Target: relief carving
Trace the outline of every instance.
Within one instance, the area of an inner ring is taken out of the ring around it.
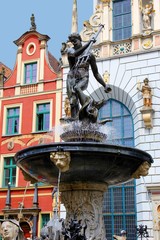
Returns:
[[[66,225],[67,223],[69,224],[70,219],[74,219],[75,215],[78,220],[82,220],[82,225],[83,225],[87,224],[86,235],[87,239],[95,239],[93,238],[99,239],[99,240],[104,238],[105,233],[104,224],[102,216],[102,211],[101,206],[103,199],[103,192],[97,191],[88,191],[81,190],[77,191],[70,191],[62,192],[62,193],[61,197],[67,211],[66,221]]]

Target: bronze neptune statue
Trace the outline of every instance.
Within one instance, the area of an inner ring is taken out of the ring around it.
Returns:
[[[70,70],[67,76],[67,94],[69,99],[71,110],[71,120],[80,120],[89,119],[89,122],[95,123],[97,120],[98,109],[102,106],[104,101],[97,102],[93,100],[90,96],[85,95],[83,91],[87,89],[89,81],[89,66],[90,66],[94,76],[97,81],[103,86],[106,93],[110,93],[111,89],[103,80],[100,74],[99,74],[94,54],[90,51],[92,46],[96,41],[98,35],[104,26],[100,24],[98,32],[94,35],[89,42],[82,46],[82,41],[81,36],[77,33],[73,33],[68,37],[69,41],[73,44],[73,47],[68,49],[67,51]],[[81,109],[80,106],[78,106],[81,105]]]

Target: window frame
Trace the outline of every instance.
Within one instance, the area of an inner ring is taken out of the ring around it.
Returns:
[[[132,115],[129,114],[129,112],[129,111],[127,107],[123,104],[120,102],[114,99],[110,98],[106,103],[106,105],[108,101],[109,105],[110,106],[108,106],[110,114],[110,118],[111,120],[116,119],[117,119],[120,117],[117,115],[118,116],[114,115],[114,117],[112,112],[115,108],[113,105],[112,107],[113,103],[114,102],[122,105],[121,106],[120,112],[121,116],[120,121],[121,125],[124,125],[125,118]],[[126,129],[122,128],[121,129],[121,133],[120,131],[121,137],[122,138],[116,137],[114,140],[114,142],[116,142],[122,145],[125,145],[125,140],[133,138],[133,142],[131,146],[132,148],[134,145],[134,130],[133,119],[131,116],[132,127],[132,134],[131,132],[132,137],[126,137],[124,131]],[[102,114],[103,106],[99,112],[99,118],[102,120],[109,117],[104,117],[103,119]],[[113,121],[107,123],[108,126],[113,127]],[[128,111],[128,113],[123,112],[126,110]],[[121,138],[121,143],[120,141]]]
[[[132,14],[131,10],[132,10],[131,0],[113,0],[112,5],[112,10],[113,8],[112,13],[112,36],[113,42],[121,41],[124,40],[128,39],[132,37]],[[124,2],[126,1],[130,1],[130,11],[127,11],[125,14],[124,12],[117,14],[114,13],[114,4],[119,2],[120,3]],[[116,17],[119,17],[117,16],[121,16],[122,22],[122,26],[117,28],[114,27],[114,21]],[[130,25],[128,26],[124,26],[123,22],[124,18],[128,13],[130,16]],[[124,33],[125,29],[128,29],[126,28],[130,29],[130,36],[124,37]],[[116,33],[114,33],[118,30],[122,30],[121,31],[122,36],[119,38],[116,37]]]
[[[16,75],[19,76],[20,80],[20,84],[23,85],[28,85],[37,84],[39,80],[40,72],[39,73],[40,67],[40,60],[35,58],[35,59],[24,61],[22,62],[22,66],[21,69],[23,70]],[[25,83],[25,65],[34,63],[36,62],[37,64],[37,73],[36,82],[34,83]],[[17,81],[18,82],[19,82],[18,78]]]
[[[38,65],[37,61],[35,61],[28,63],[24,63],[24,83],[25,85],[32,84],[36,84],[37,82],[37,78],[38,70],[37,72]],[[27,78],[28,80],[27,75],[27,66],[30,66],[31,69],[29,71],[30,75],[29,78],[29,82],[27,82]],[[34,66],[36,63],[36,74],[35,78],[36,77],[34,81],[33,82],[34,72]]]
[[[48,125],[48,130],[46,126],[46,120],[45,118],[48,114],[48,121],[51,121],[50,120],[50,111],[51,110],[47,110],[47,106],[49,105],[49,109],[50,109],[50,103],[45,103],[41,104],[37,104],[36,111],[36,132],[47,131],[49,131],[49,127]],[[42,110],[39,109],[40,106],[44,109]],[[50,122],[49,122],[49,126],[50,124]]]
[[[49,212],[43,212],[41,213],[40,224],[40,225],[42,229],[45,225],[46,224],[50,221],[51,217],[51,213]],[[46,216],[47,214],[49,218],[48,222],[45,221],[45,224],[44,221],[43,216]]]
[[[22,118],[22,103],[17,104],[5,105],[4,108],[3,125],[2,132],[3,137],[4,136],[8,136],[17,135],[21,134]],[[16,133],[11,133],[13,134],[7,133],[8,119],[8,111],[9,109],[13,109],[14,108],[19,108],[19,121],[18,132]]]
[[[8,183],[10,182],[10,186],[12,187],[16,187],[17,185],[17,176],[18,172],[17,167],[15,162],[15,164],[5,165],[5,160],[9,159],[13,161],[14,160],[14,156],[10,155],[6,155],[4,156],[3,157],[3,167],[2,182],[2,187],[6,188],[8,187]],[[7,184],[5,186],[5,179],[7,179],[6,175],[4,174],[6,174],[6,170],[4,169],[10,169],[9,176],[9,180]],[[15,176],[15,181],[14,185],[12,182],[13,176],[12,172],[13,174],[13,170],[14,168],[16,172],[14,178]]]
[[[7,122],[6,131],[6,135],[15,135],[19,133],[19,114],[20,108],[18,107],[14,107],[16,108],[8,108],[7,111],[7,120],[6,118]],[[11,125],[11,132],[9,132],[10,127],[8,126]],[[10,110],[14,112],[11,114],[10,115]],[[11,124],[9,123],[10,121],[11,119]],[[18,113],[15,112],[19,111],[18,112]]]
[[[46,132],[50,131],[52,127],[52,123],[53,109],[53,99],[44,99],[46,100],[35,101],[33,104],[33,116],[32,127],[32,131],[35,132]],[[48,103],[50,104],[49,115],[50,113],[49,118],[49,129],[47,130],[37,130],[37,106],[43,104],[41,105],[46,104]]]
[[[106,225],[106,229],[110,229],[106,234],[107,239],[111,239],[114,234],[119,235],[121,229],[127,230],[128,228],[127,235],[127,239],[133,239],[132,224],[131,226],[130,222],[136,225],[137,218],[136,209],[136,182],[137,181],[133,180],[123,184],[115,186],[109,186],[107,191],[104,196],[103,208],[103,212],[104,221]],[[114,119],[119,118],[121,122],[120,129],[120,139],[117,139],[119,144],[124,146],[125,141],[124,134],[125,118],[126,116],[130,116],[131,120],[132,127],[130,128],[132,139],[132,146],[129,147],[134,147],[134,130],[133,119],[131,114],[127,107],[121,102],[111,98],[106,101],[106,103],[99,111],[99,119],[102,120],[108,118],[114,121]],[[126,197],[125,199],[128,189],[134,197],[129,201]],[[114,191],[120,191],[119,198],[119,202],[115,199],[119,195],[114,195]],[[113,122],[109,122],[105,125],[112,129]],[[121,206],[116,213],[116,203],[121,205]],[[130,212],[128,211],[129,207],[130,202],[133,208]],[[116,133],[118,128],[118,127],[114,129]],[[111,144],[114,144],[114,138]],[[125,146],[129,146],[126,143]],[[131,219],[128,222],[127,219]],[[104,110],[106,106],[106,111]],[[132,204],[131,201],[133,200]]]

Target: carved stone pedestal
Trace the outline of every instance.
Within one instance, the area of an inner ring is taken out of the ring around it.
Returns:
[[[106,239],[105,234],[105,230],[102,212],[103,195],[107,188],[107,185],[102,183],[102,184],[97,183],[93,184],[82,183],[78,183],[76,184],[64,184],[60,186],[61,196],[61,200],[64,205],[66,209],[66,220],[65,224],[67,225],[70,221],[76,217],[78,221],[79,220],[82,220],[82,226],[86,224],[87,224],[86,235],[87,239],[104,240]]]
[[[154,110],[150,107],[145,107],[140,110],[142,114],[143,120],[146,128],[152,128],[153,127],[152,120],[152,116],[154,112]]]

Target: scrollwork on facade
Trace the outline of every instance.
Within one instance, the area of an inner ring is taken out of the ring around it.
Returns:
[[[83,26],[84,24],[84,28],[81,33],[82,34],[80,34],[84,42],[85,41],[89,41],[90,38],[92,34],[96,33],[98,29],[98,27],[101,23],[102,14],[103,14],[102,8],[99,4],[98,6],[97,4],[95,13],[91,16],[89,20],[85,21],[84,20]]]
[[[90,22],[93,27],[97,27],[101,24],[101,20],[103,12],[102,8],[99,4],[98,6],[97,4],[95,13],[91,16],[90,21]]]
[[[84,27],[84,29],[81,34],[83,41],[88,41],[90,38],[93,33],[94,35],[94,30],[92,25],[91,25],[89,21],[84,21],[83,25]]]

